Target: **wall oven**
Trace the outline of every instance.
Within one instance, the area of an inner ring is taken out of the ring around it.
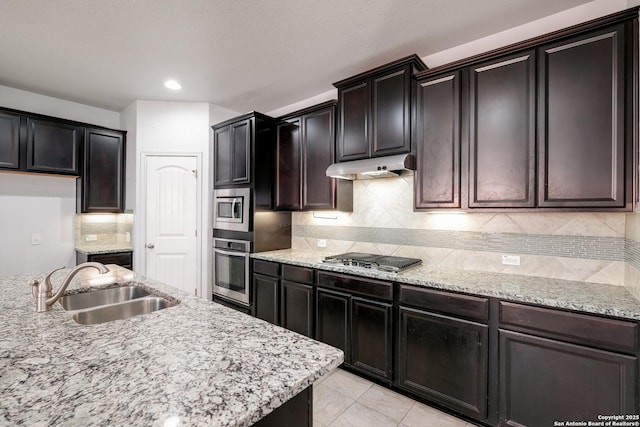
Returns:
[[[249,231],[250,212],[250,195],[251,193],[249,188],[235,188],[231,189],[222,189],[214,190],[214,209],[213,227],[217,229],[247,232]]]
[[[213,293],[244,305],[250,306],[250,260],[249,256],[251,247],[251,241],[214,238],[213,243]]]

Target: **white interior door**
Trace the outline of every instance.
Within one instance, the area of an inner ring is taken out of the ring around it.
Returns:
[[[146,276],[197,295],[198,281],[198,240],[197,236],[198,206],[198,160],[196,156],[156,156],[148,155],[146,161]]]

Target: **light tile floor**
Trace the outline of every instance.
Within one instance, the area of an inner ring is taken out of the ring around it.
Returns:
[[[472,424],[428,406],[341,369],[337,369],[330,374],[314,383],[313,398],[313,415],[314,427],[424,427],[428,426],[441,427],[474,427]]]

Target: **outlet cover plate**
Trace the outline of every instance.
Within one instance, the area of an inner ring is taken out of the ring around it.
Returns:
[[[505,265],[519,266],[520,264],[520,256],[514,255],[502,255],[502,264]]]

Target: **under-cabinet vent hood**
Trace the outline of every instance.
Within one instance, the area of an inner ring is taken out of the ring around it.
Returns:
[[[407,172],[415,170],[415,157],[411,154],[397,155],[336,163],[329,166],[326,171],[326,176],[330,177],[350,180],[395,177],[399,176]]]

